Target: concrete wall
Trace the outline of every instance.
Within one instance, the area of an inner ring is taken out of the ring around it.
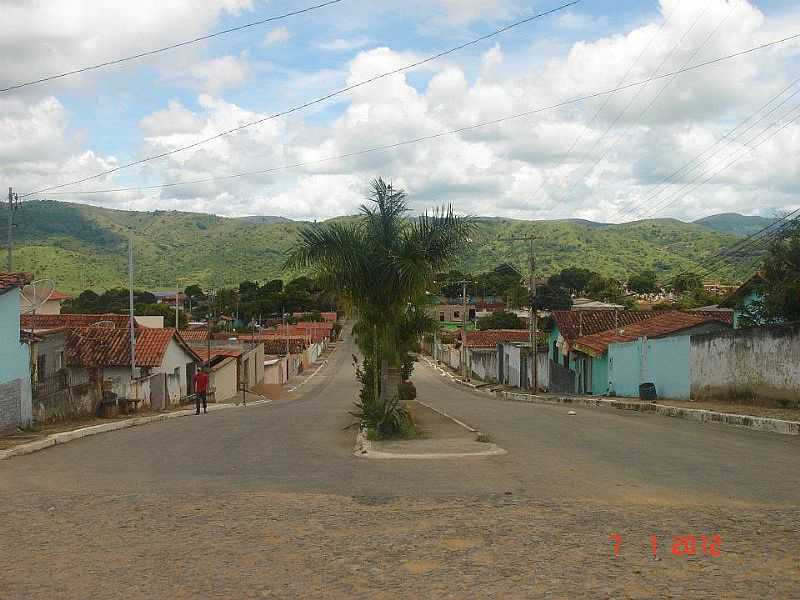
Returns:
[[[226,359],[214,367],[210,379],[210,385],[214,393],[215,402],[223,402],[236,396],[237,392],[237,385],[238,377],[237,372],[238,366],[236,358],[231,357]]]
[[[469,363],[472,376],[485,382],[497,382],[497,351],[495,347],[490,349],[469,349]]]
[[[0,342],[0,384],[21,379],[26,379],[30,378],[29,363],[29,346],[20,342],[20,329],[19,290],[15,289],[0,295]]]
[[[618,396],[638,397],[640,383],[654,383],[659,398],[678,399],[690,399],[689,351],[690,336],[677,336],[646,341],[642,338],[632,342],[610,345],[608,353],[608,390]]]
[[[800,406],[800,323],[785,326],[742,329],[716,334],[692,336],[689,351],[692,398],[697,400],[752,401],[770,404]]]
[[[48,395],[35,398],[33,402],[33,420],[38,423],[47,423],[95,415],[101,399],[101,394],[99,386],[96,381],[90,381],[83,384],[71,387]]]

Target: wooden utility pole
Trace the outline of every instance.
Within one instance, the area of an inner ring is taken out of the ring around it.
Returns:
[[[529,321],[528,325],[529,335],[531,369],[532,379],[531,386],[534,394],[538,392],[538,383],[539,379],[538,374],[538,316],[535,308],[536,292],[535,272],[534,235],[505,238],[500,238],[499,241],[528,241],[529,265]]]
[[[15,196],[13,192],[13,187],[8,187],[8,227],[7,250],[7,272],[13,272],[13,232],[14,224],[13,217],[15,206],[14,207]]]

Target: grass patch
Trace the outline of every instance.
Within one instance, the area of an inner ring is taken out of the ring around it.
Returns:
[[[489,435],[485,433],[479,433],[476,438],[476,441],[482,443],[493,443],[493,440],[490,435]]]

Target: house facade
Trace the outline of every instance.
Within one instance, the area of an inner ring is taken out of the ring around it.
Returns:
[[[0,430],[12,430],[18,426],[30,424],[32,416],[30,366],[30,350],[28,345],[23,342],[20,327],[20,289],[31,281],[31,275],[23,273],[0,273],[0,348]]]
[[[37,294],[37,297],[33,299],[34,303],[31,302],[32,298],[30,298],[25,294],[20,294],[20,308],[22,313],[29,314],[33,312],[35,302],[36,306],[36,313],[44,315],[57,315],[61,314],[61,310],[62,302],[70,298],[70,296],[57,290],[55,290],[46,297]]]

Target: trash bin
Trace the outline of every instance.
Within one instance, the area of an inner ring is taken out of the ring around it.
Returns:
[[[657,394],[656,387],[654,383],[644,383],[639,386],[639,396],[642,401],[654,402],[658,399]]]

